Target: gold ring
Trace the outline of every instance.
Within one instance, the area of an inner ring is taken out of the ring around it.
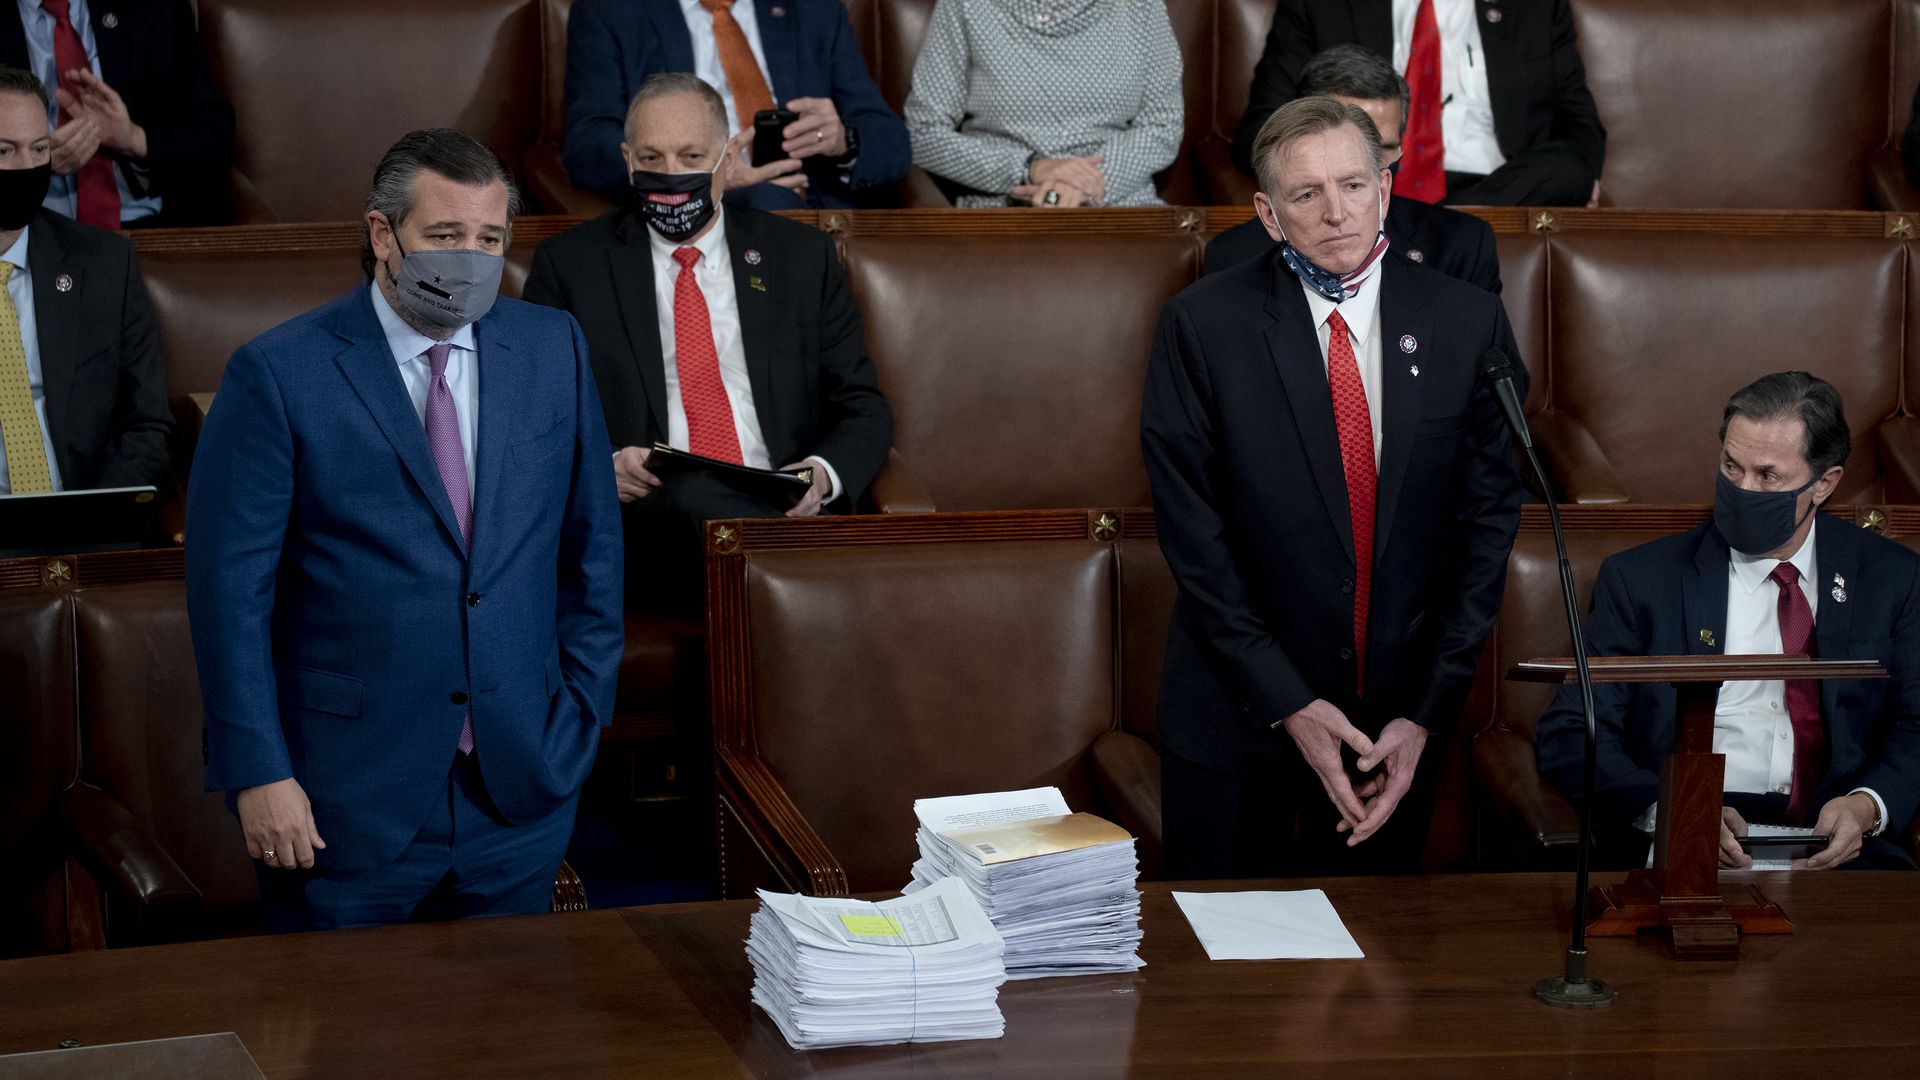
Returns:
[[[276,852],[272,849],[263,849],[263,860],[268,864],[273,864],[276,859]]]

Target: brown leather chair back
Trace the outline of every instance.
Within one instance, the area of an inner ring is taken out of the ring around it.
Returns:
[[[523,153],[538,137],[542,114],[542,53],[539,0],[330,0],[326,4],[260,0],[200,0],[200,28],[216,78],[235,108],[237,125],[236,201],[241,221],[336,221],[360,216],[377,160],[399,137],[414,129],[441,126],[459,128],[489,144],[517,171]]]
[[[541,72],[541,101],[540,130],[542,141],[558,145],[563,141],[565,130],[565,83],[567,48],[567,25],[573,0],[540,0]]]
[[[153,831],[153,836],[201,891],[210,934],[254,933],[258,930],[258,896],[255,876],[237,822],[220,794],[203,791],[202,705],[181,580],[141,582],[73,590],[84,782],[103,789]]]
[[[867,50],[868,66],[884,99],[896,113],[903,113],[906,100],[911,91],[913,71],[936,0],[873,0],[869,3],[850,5],[850,17],[856,20],[856,35]],[[860,23],[868,20],[871,29],[863,35]]]
[[[1123,662],[1118,673],[1120,684],[1120,729],[1137,735],[1159,750],[1157,711],[1169,620],[1177,593],[1177,586],[1156,539],[1124,539],[1116,545],[1119,579],[1119,647]]]
[[[1240,119],[1246,108],[1254,70],[1263,53],[1276,5],[1275,0],[1217,0],[1215,17],[1217,27],[1214,98],[1211,120],[1214,135],[1231,143]]]
[[[1581,0],[1572,7],[1589,85],[1608,133],[1602,188],[1607,205],[1639,207],[1800,208],[1855,209],[1866,208],[1866,161],[1888,132],[1889,16],[1887,0],[1703,0],[1679,5],[1668,0]],[[1903,92],[1912,94],[1910,75]]]
[[[1503,302],[1530,380],[1527,407],[1536,408],[1546,400],[1550,366],[1547,351],[1548,241],[1543,235],[1531,232],[1496,233]]]
[[[0,712],[0,958],[65,948],[63,859],[64,845],[54,811],[57,796],[78,778],[79,738],[72,673],[73,624],[64,589],[27,587],[0,589],[0,685],[8,706]]]
[[[1876,501],[1883,486],[1874,451],[1874,426],[1897,411],[1905,297],[1903,246],[1872,238],[1730,236],[1712,234],[1565,232],[1553,239],[1549,329],[1552,364],[1549,407],[1570,414],[1590,431],[1636,503],[1693,503],[1708,499],[1717,462],[1718,426],[1730,393],[1762,374],[1786,369],[1807,369],[1832,382],[1843,396],[1855,441],[1838,498],[1842,502]]]
[[[1190,235],[1087,235],[855,236],[846,241],[847,262],[883,390],[896,416],[895,445],[941,510],[1147,505],[1149,494],[1139,448],[1139,401],[1153,330],[1165,300],[1197,277],[1200,247]]]

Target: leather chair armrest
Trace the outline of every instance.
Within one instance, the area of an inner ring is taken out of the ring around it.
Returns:
[[[1217,137],[1208,137],[1195,144],[1193,151],[1195,170],[1212,206],[1251,206],[1257,187],[1256,182],[1233,167],[1231,143]]]
[[[1571,857],[1578,847],[1579,817],[1573,805],[1538,772],[1533,744],[1517,732],[1496,727],[1473,739],[1472,751],[1475,780],[1507,838],[1527,866],[1542,866]]]
[[[1121,731],[1109,731],[1096,740],[1091,749],[1093,770],[1097,789],[1122,826],[1138,839],[1138,847],[1143,876],[1156,879],[1163,836],[1160,755],[1151,745],[1137,735]]]
[[[1887,211],[1920,211],[1920,193],[1908,179],[1900,153],[1896,147],[1884,147],[1872,152],[1866,163],[1868,191],[1876,208]]]
[[[814,896],[846,896],[849,892],[844,868],[794,804],[790,796],[761,759],[734,748],[716,746],[715,757],[719,795],[724,806],[733,810],[756,850],[767,859],[775,873]]]
[[[559,146],[551,143],[538,143],[528,148],[523,159],[523,180],[528,201],[542,213],[587,216],[595,216],[613,208],[613,202],[599,193],[575,187],[564,167]]]
[[[1888,502],[1904,504],[1920,503],[1920,418],[1899,416],[1882,421],[1876,429],[1876,441]]]
[[[148,940],[173,940],[188,936],[203,922],[203,896],[193,882],[133,813],[107,792],[88,784],[77,784],[60,794],[57,812],[75,843],[81,864],[103,883],[135,903]]]
[[[907,465],[896,449],[890,449],[886,461],[870,486],[863,501],[873,512],[883,514],[922,514],[935,512],[936,508],[931,497],[919,479]]]
[[[1629,502],[1629,494],[1605,455],[1584,425],[1567,413],[1544,411],[1528,415],[1527,419],[1536,447],[1563,503],[1592,504],[1616,504]]]
[[[911,166],[897,188],[900,208],[952,208],[953,202],[929,173],[918,166]]]

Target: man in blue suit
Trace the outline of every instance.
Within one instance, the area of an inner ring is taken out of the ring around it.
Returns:
[[[621,646],[622,540],[606,433],[581,330],[566,313],[495,297],[518,199],[506,168],[490,150],[462,133],[438,128],[404,136],[376,168],[362,257],[371,282],[246,344],[231,358],[198,448],[188,510],[187,595],[205,708],[208,789],[231,792],[250,856],[259,860],[266,928],[298,930],[545,910],[602,726],[609,719]]]
[[[1838,485],[1852,443],[1839,396],[1831,385],[1802,371],[1765,376],[1734,394],[1725,409],[1713,521],[1687,533],[1642,545],[1605,560],[1596,581],[1585,633],[1592,655],[1729,655],[1783,652],[1882,662],[1892,677],[1885,681],[1729,682],[1718,693],[1713,750],[1727,756],[1720,861],[1730,869],[1752,865],[1737,843],[1750,822],[1807,825],[1832,839],[1826,850],[1803,861],[1807,868],[1913,865],[1898,843],[1920,803],[1920,554],[1816,511]],[[1643,864],[1657,813],[1658,769],[1675,742],[1676,692],[1671,683],[1595,685],[1597,740],[1594,813],[1612,861]],[[1585,746],[1578,688],[1567,685],[1537,727],[1539,769],[1570,798],[1580,798]]]
[[[782,131],[789,160],[756,164],[728,200],[759,209],[848,208],[905,177],[911,160],[905,122],[887,106],[866,67],[841,0],[576,0],[569,15],[564,164],[576,185],[620,198],[629,191],[628,176],[620,151],[627,106],[649,75],[691,71],[715,87],[727,102],[732,152],[740,153],[751,142],[755,111],[777,105],[800,115]]]

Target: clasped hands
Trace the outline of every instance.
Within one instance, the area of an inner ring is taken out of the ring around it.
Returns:
[[[1286,719],[1283,725],[1320,781],[1341,818],[1336,830],[1348,833],[1347,846],[1355,846],[1374,835],[1389,819],[1409,789],[1428,734],[1423,727],[1403,717],[1385,725],[1378,739],[1371,739],[1352,725],[1338,707],[1318,698]],[[1353,748],[1360,755],[1355,776],[1350,774],[1342,758],[1342,746]]]
[[[147,155],[147,137],[143,128],[132,121],[126,106],[118,93],[89,70],[75,69],[61,74],[59,87],[55,91],[61,123],[52,133],[50,141],[51,167],[56,174],[68,175],[78,171],[101,150],[139,160]]]
[[[1029,182],[1012,187],[1010,194],[1013,198],[1028,201],[1035,207],[1052,208],[1069,208],[1087,205],[1097,206],[1104,204],[1106,194],[1105,179],[1100,167],[1104,161],[1103,154],[1090,156],[1033,160],[1029,170]]]

